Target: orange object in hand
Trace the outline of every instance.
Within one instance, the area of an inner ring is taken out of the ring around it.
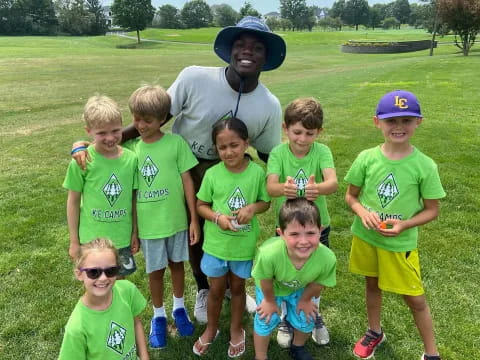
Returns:
[[[394,227],[390,224],[388,224],[384,221],[382,222],[381,222],[379,227],[382,229],[390,229]]]

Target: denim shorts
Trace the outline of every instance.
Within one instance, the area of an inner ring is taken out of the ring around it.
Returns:
[[[167,268],[169,260],[173,262],[183,262],[189,260],[188,249],[188,231],[181,231],[169,237],[161,239],[140,239],[142,251],[144,254],[146,266],[146,272],[149,273]]]
[[[241,261],[231,261],[220,259],[210,254],[204,253],[200,264],[202,272],[209,277],[222,277],[230,271],[237,276],[242,279],[246,279],[251,277],[251,272],[253,264],[253,260]]]
[[[286,320],[292,325],[292,327],[304,333],[308,333],[313,330],[315,322],[312,318],[308,321],[303,311],[297,314],[297,304],[304,291],[304,287],[287,296],[275,296],[275,300],[280,311],[282,302],[285,302],[287,310]],[[268,336],[277,327],[281,320],[280,315],[276,313],[272,314],[269,323],[266,323],[265,319],[260,319],[259,313],[255,313],[254,322],[254,331],[261,336]],[[264,298],[263,293],[259,287],[256,287],[256,301],[258,306]]]

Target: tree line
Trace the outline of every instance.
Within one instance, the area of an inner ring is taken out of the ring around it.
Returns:
[[[422,28],[431,33],[445,34],[452,30],[455,34],[455,43],[466,55],[473,44],[480,29],[480,0],[420,0],[423,2],[410,4],[408,0],[395,0],[389,3],[369,5],[367,0],[336,0],[331,8],[306,5],[306,0],[280,0],[280,16],[267,16],[266,23],[272,30],[311,31],[316,26],[324,29],[341,31],[345,25],[357,29],[361,26],[369,28],[399,29],[402,24],[407,24],[413,27]],[[53,35],[60,34],[83,35],[103,35],[109,30],[104,8],[99,0],[0,0],[0,35]],[[162,28],[183,29],[216,26],[223,27],[236,24],[238,20],[248,15],[261,17],[262,15],[247,0],[238,12],[227,4],[209,6],[205,0],[193,0],[186,2],[181,9],[167,3],[156,9],[151,5],[151,0],[114,0],[111,8],[114,24],[128,30],[137,31],[138,42],[140,39],[139,32],[149,26]]]

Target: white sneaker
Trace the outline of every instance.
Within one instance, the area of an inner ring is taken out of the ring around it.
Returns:
[[[320,314],[317,314],[317,316],[315,322],[315,326],[313,330],[312,331],[312,337],[313,341],[319,345],[324,345],[328,344],[330,340],[329,335],[328,329],[326,327]]]
[[[257,305],[255,299],[252,297],[247,293],[246,296],[245,310],[251,314],[255,313],[256,311]],[[225,297],[226,299],[231,300],[231,291],[228,287],[225,292]]]
[[[289,348],[291,344],[292,338],[292,333],[293,329],[289,326],[288,322],[284,320],[282,320],[279,325],[277,329],[277,341],[278,345],[282,348]]]
[[[206,324],[207,322],[207,301],[209,290],[207,289],[203,289],[196,293],[196,300],[194,310],[194,316],[197,322],[201,324]]]

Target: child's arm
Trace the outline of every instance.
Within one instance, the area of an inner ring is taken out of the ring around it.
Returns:
[[[315,181],[315,176],[311,175],[305,188],[305,196],[307,200],[314,201],[321,195],[328,195],[333,193],[337,190],[338,186],[336,172],[334,168],[325,168],[322,171],[323,182],[317,183]]]
[[[132,254],[136,254],[139,250],[138,228],[137,217],[136,207],[137,199],[137,190],[133,190],[132,199],[132,225],[131,246],[131,250]]]
[[[189,211],[190,219],[189,233],[190,245],[194,245],[199,241],[200,237],[200,229],[196,207],[196,199],[193,181],[189,171],[187,171],[181,174],[185,197],[187,205]]]
[[[260,201],[256,201],[258,202],[250,204],[232,213],[236,215],[237,222],[240,224],[248,224],[255,214],[259,214],[264,212],[268,210],[270,206],[270,202]]]
[[[262,279],[260,282],[260,287],[264,296],[261,302],[257,308],[257,312],[259,315],[260,319],[265,319],[265,322],[268,324],[274,312],[280,315],[280,311],[276,303],[275,298],[273,287],[273,279]]]
[[[267,193],[272,197],[276,197],[285,196],[289,199],[293,199],[297,197],[297,185],[292,177],[288,176],[285,183],[279,183],[279,174],[270,174],[267,178],[267,186],[266,184]]]
[[[81,193],[75,191],[69,190],[67,200],[67,219],[69,231],[70,239],[69,254],[72,259],[75,260],[78,254],[80,248],[79,231],[80,204],[81,202]]]
[[[231,221],[235,219],[235,217],[219,213],[220,212],[214,212],[211,207],[211,204],[203,201],[197,198],[197,211],[200,216],[209,221],[213,222],[217,225],[223,230],[238,231],[233,225]]]
[[[345,199],[346,203],[350,206],[352,210],[356,215],[360,217],[363,225],[366,229],[372,229],[377,230],[380,226],[381,220],[378,215],[378,214],[374,212],[370,212],[362,205],[358,199],[362,188],[351,184],[349,184],[346,192]]]
[[[318,307],[312,300],[313,297],[319,297],[324,287],[317,283],[312,282],[307,285],[301,297],[298,302],[297,307],[297,313],[300,313],[300,311],[303,311],[305,315],[308,323],[310,321],[310,317],[314,320],[318,311]]]
[[[139,359],[144,360],[149,360],[149,356],[143,327],[141,321],[139,317],[135,317],[134,320],[134,327],[137,352]]]
[[[385,229],[379,228],[377,231],[384,236],[388,237],[392,237],[397,236],[403,231],[407,229],[425,224],[433,220],[438,217],[439,211],[439,199],[423,199],[424,209],[411,218],[406,220],[390,219],[385,220],[386,224],[392,225],[392,229]]]
[[[82,170],[86,170],[87,166],[87,162],[91,161],[90,155],[86,149],[91,143],[87,141],[77,141],[72,145],[72,149],[71,153],[72,157],[76,162]],[[80,149],[81,150],[76,150],[76,149]]]

